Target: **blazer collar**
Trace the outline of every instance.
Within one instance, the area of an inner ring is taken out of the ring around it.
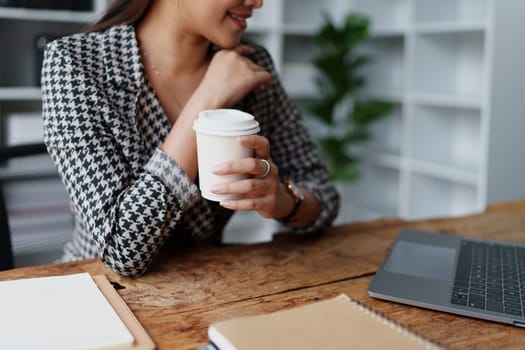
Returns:
[[[143,67],[134,27],[130,25],[114,26],[103,33],[102,48],[104,65],[106,72],[106,80],[115,86],[116,91],[123,89],[133,92],[138,92],[143,84],[144,78]]]

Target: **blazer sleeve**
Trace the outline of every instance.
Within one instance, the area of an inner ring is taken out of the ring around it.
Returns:
[[[119,121],[118,116],[110,115],[115,112],[105,92],[90,75],[75,53],[60,46],[51,44],[46,51],[42,74],[44,133],[46,145],[70,196],[75,210],[80,216],[89,238],[85,244],[91,244],[95,255],[101,257],[103,262],[117,272],[126,276],[135,277],[144,273],[152,260],[168,237],[179,225],[184,211],[190,211],[200,197],[197,187],[171,158],[158,149],[142,169],[136,170],[126,159],[121,146],[110,130],[116,126],[107,124]],[[208,207],[197,211],[199,215],[211,217]],[[195,230],[208,231],[213,230],[202,225]]]
[[[306,128],[300,112],[295,103],[290,100],[283,87],[269,54],[265,49],[258,47],[255,60],[272,74],[272,87],[258,96],[258,105],[267,106],[260,112],[267,118],[264,132],[270,142],[272,160],[278,165],[280,178],[292,180],[300,186],[312,192],[320,202],[322,207],[321,213],[312,225],[303,229],[292,229],[302,233],[324,230],[330,226],[337,215],[340,204],[339,195],[329,178],[325,164],[319,154],[317,147]]]

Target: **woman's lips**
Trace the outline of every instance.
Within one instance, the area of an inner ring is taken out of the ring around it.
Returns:
[[[245,30],[247,27],[247,23],[246,19],[251,16],[248,14],[237,14],[229,12],[228,15],[231,20],[242,30]]]

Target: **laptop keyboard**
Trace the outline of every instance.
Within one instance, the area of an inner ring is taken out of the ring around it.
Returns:
[[[450,303],[475,309],[486,310],[509,315],[523,317],[525,313],[525,248],[508,246],[503,244],[478,242],[466,240],[462,240],[462,242],[453,290]]]

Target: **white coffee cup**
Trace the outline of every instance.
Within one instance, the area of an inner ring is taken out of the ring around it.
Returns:
[[[217,184],[231,182],[240,180],[247,177],[247,175],[241,174],[215,175],[213,171],[214,166],[230,160],[253,157],[253,149],[241,145],[239,141],[239,136],[255,134],[260,131],[259,124],[252,115],[235,109],[215,109],[213,110],[204,110],[199,113],[198,119],[194,121],[193,128],[196,132],[198,161],[199,185],[202,196],[207,199],[215,201],[220,201],[224,199],[233,199],[238,198],[238,195],[230,195],[216,194],[211,191],[212,185]]]

